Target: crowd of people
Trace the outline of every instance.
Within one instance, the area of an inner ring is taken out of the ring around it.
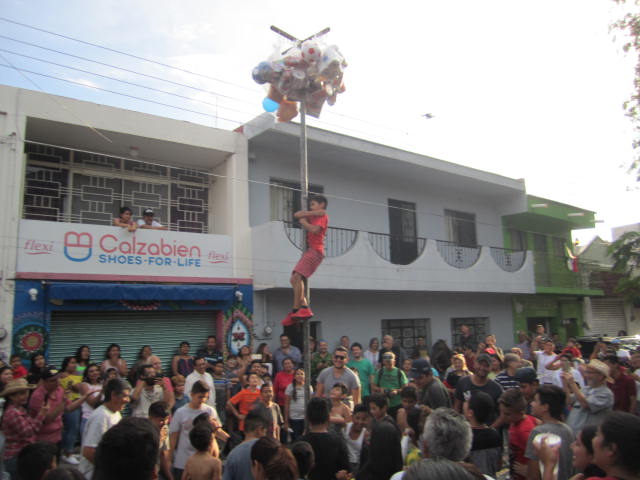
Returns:
[[[147,479],[310,480],[468,479],[509,478],[516,480],[566,480],[579,473],[582,478],[615,478],[625,480],[640,479],[640,351],[628,352],[616,344],[598,344],[587,359],[574,338],[562,345],[539,326],[531,338],[521,331],[516,344],[505,352],[493,334],[479,340],[468,326],[462,326],[452,349],[441,339],[429,348],[421,336],[408,351],[389,335],[362,344],[343,335],[335,344],[311,339],[310,378],[306,378],[302,352],[283,334],[278,348],[271,352],[269,345],[243,346],[237,355],[223,355],[215,336],[208,337],[194,355],[188,342],[180,343],[173,358],[159,359],[148,344],[141,347],[134,364],[127,364],[118,345],[110,344],[99,361],[84,344],[58,366],[48,365],[43,354],[34,354],[26,367],[17,355],[0,368],[0,382],[2,471],[12,479]]]

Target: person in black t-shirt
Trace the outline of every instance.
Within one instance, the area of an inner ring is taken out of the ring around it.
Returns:
[[[312,446],[315,458],[315,463],[309,475],[310,480],[342,479],[347,480],[350,468],[348,452],[346,444],[342,437],[328,431],[329,419],[329,405],[325,398],[311,398],[307,406],[306,415],[310,431],[299,439],[306,442]]]
[[[502,387],[496,382],[488,378],[491,364],[491,357],[487,354],[479,354],[475,361],[475,375],[461,378],[456,385],[454,409],[462,413],[463,402],[468,400],[470,394],[475,391],[481,391],[487,393],[494,400],[494,409],[488,421],[491,426],[499,416],[498,401],[503,391]]]
[[[495,403],[489,394],[481,391],[475,391],[471,393],[469,400],[465,402],[463,407],[464,415],[471,425],[473,437],[470,455],[471,462],[476,465],[483,474],[496,478],[501,449],[501,437],[497,430],[488,426],[487,422],[495,409]]]

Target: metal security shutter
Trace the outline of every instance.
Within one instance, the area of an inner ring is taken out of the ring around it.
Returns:
[[[623,301],[618,299],[593,299],[592,297],[591,302],[592,317],[590,327],[590,333],[594,335],[609,336],[616,336],[619,330],[626,330],[626,322]]]
[[[98,363],[103,361],[106,347],[113,342],[120,345],[123,356],[130,368],[135,362],[138,352],[143,345],[151,345],[154,355],[159,356],[163,363],[164,372],[169,373],[172,356],[176,353],[181,341],[188,341],[191,345],[191,353],[195,355],[196,351],[205,343],[207,336],[216,334],[216,312],[178,312],[52,312],[49,354],[48,363],[59,366],[65,356],[74,355],[78,346],[86,344],[91,347],[91,360]]]

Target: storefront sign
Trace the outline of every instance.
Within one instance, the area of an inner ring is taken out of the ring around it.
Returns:
[[[223,281],[232,277],[232,242],[230,236],[137,229],[134,233],[120,227],[28,220],[21,220],[18,244],[18,278],[50,278],[71,279],[76,278],[137,280],[152,277],[159,281]]]

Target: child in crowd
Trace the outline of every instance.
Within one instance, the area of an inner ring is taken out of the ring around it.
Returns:
[[[113,222],[114,226],[126,228],[131,232],[135,231],[137,228],[137,223],[133,221],[132,216],[132,210],[127,206],[122,206],[119,211],[119,217],[114,219]]]
[[[470,456],[471,462],[478,467],[482,474],[495,478],[499,466],[501,447],[501,437],[496,429],[489,427],[487,423],[495,410],[495,406],[493,398],[488,394],[483,391],[472,391],[468,401],[464,403],[463,408],[464,414],[471,426],[472,430],[472,442]]]
[[[184,376],[180,375],[176,375],[171,378],[171,381],[174,389],[175,403],[172,409],[172,415],[179,408],[189,403],[191,398],[185,392],[185,388],[186,380]]]
[[[387,412],[389,404],[387,397],[383,394],[378,393],[370,395],[366,401],[371,416],[370,429],[373,429],[376,423],[384,421],[389,422],[397,426],[394,420]]]
[[[281,425],[283,424],[283,417],[279,405],[273,401],[274,393],[272,384],[268,383],[264,383],[260,390],[260,400],[265,406],[268,412],[270,419],[267,435],[276,439],[280,440]]]
[[[355,406],[352,418],[352,422],[346,424],[346,426],[343,432],[349,454],[349,462],[351,467],[350,471],[354,472],[358,471],[360,459],[364,438],[367,432],[366,427],[370,419],[367,407],[361,403]]]
[[[242,390],[228,400],[227,407],[232,414],[238,419],[239,423],[238,429],[242,432],[244,431],[244,418],[249,412],[256,401],[260,399],[261,395],[258,387],[260,383],[260,379],[256,373],[250,373],[248,379],[248,387]]]
[[[224,368],[225,375],[226,375],[230,382],[230,397],[236,394],[243,388],[239,381],[238,368],[238,356],[231,354],[227,356]]]
[[[299,476],[301,480],[307,480],[315,462],[315,455],[312,447],[308,442],[300,441],[295,443],[291,447],[291,452],[295,458],[298,469]]]
[[[231,382],[225,373],[224,368],[224,363],[221,359],[214,362],[212,376],[214,382],[216,397],[216,407],[221,423],[225,425],[226,419],[226,404],[229,397],[230,399]]]
[[[295,325],[299,320],[312,317],[313,315],[305,295],[305,282],[316,270],[324,258],[324,242],[328,224],[328,217],[326,213],[327,199],[320,195],[309,196],[309,210],[302,210],[293,214],[307,234],[307,248],[293,270],[290,280],[293,290],[293,309],[281,323],[285,326]]]
[[[331,407],[330,412],[330,431],[334,431],[335,433],[340,434],[346,424],[351,422],[352,418],[351,411],[344,402],[347,396],[348,392],[347,386],[339,382],[333,386],[330,392]]]
[[[423,409],[417,406],[418,397],[417,396],[417,391],[415,387],[407,386],[402,389],[401,394],[402,407],[398,409],[396,418],[398,426],[403,434],[402,442],[403,452],[403,457],[405,461],[405,466],[409,466],[422,458],[421,450],[418,445],[418,440],[422,431],[421,424]]]
[[[22,361],[20,356],[16,354],[10,356],[10,365],[13,370],[13,380],[18,379],[26,376],[28,373],[27,369],[22,365]]]
[[[211,449],[213,441],[213,429],[209,423],[200,423],[189,432],[189,439],[191,444],[197,451],[187,459],[181,480],[221,480],[222,465],[221,461],[211,455]]]
[[[105,384],[110,380],[119,378],[117,369],[115,368],[108,368],[105,372],[105,378],[104,382]]]
[[[516,472],[515,467],[516,464],[526,466],[529,460],[525,456],[525,452],[528,440],[532,430],[536,427],[537,423],[535,418],[525,413],[527,403],[525,398],[520,389],[511,389],[504,392],[499,400],[501,415],[505,423],[509,424],[508,436],[509,440],[509,469],[512,480],[525,480],[526,477]]]
[[[305,388],[309,389],[309,397],[313,396],[313,389],[310,385],[306,385],[305,373],[303,368],[295,369],[293,382],[285,388],[285,430],[292,430],[293,441],[297,440],[303,433],[304,429],[305,401]]]

